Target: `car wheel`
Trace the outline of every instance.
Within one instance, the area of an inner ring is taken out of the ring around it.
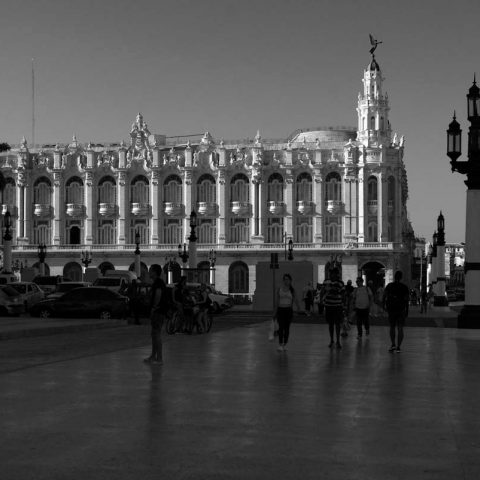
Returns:
[[[40,318],[50,318],[52,316],[52,312],[48,309],[42,309],[39,314]]]
[[[107,310],[102,310],[100,313],[100,319],[105,320],[110,320],[112,317],[111,312]]]

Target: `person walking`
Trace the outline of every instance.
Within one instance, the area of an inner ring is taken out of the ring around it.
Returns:
[[[421,295],[421,308],[420,313],[427,313],[428,305],[428,297],[427,293],[426,288],[422,288]]]
[[[390,332],[391,346],[389,351],[400,353],[401,351],[401,346],[404,336],[403,328],[405,323],[405,320],[408,315],[409,305],[409,290],[407,286],[401,282],[403,275],[401,271],[396,271],[394,278],[394,282],[389,283],[385,289],[383,295],[383,308],[387,310],[390,326]],[[395,341],[396,329],[398,333],[397,338],[397,342]]]
[[[276,350],[285,352],[287,350],[286,346],[289,338],[290,325],[293,317],[293,304],[295,304],[298,310],[301,310],[299,304],[297,296],[292,284],[292,278],[288,273],[283,275],[282,284],[277,290],[276,295],[276,303],[277,307],[273,317],[276,318],[278,322],[278,332],[279,344]]]
[[[144,362],[150,364],[163,364],[161,334],[161,330],[168,307],[168,297],[167,288],[161,277],[162,273],[161,265],[155,264],[150,267],[149,275],[152,282],[150,298],[150,311],[151,331],[152,347],[151,354],[148,358],[144,358]]]
[[[362,327],[365,327],[365,335],[369,335],[370,326],[369,321],[370,309],[373,303],[373,293],[368,286],[364,286],[364,282],[362,277],[358,277],[356,281],[357,286],[354,291],[352,297],[352,301],[356,319],[358,339],[362,339]]]
[[[307,316],[310,316],[312,307],[313,305],[313,298],[314,294],[312,284],[311,282],[308,282],[306,286],[304,287],[303,292],[303,298],[305,306],[305,311]]]
[[[323,289],[323,285],[319,283],[317,283],[316,289],[314,295],[314,305],[316,304],[317,305],[318,313],[319,316],[323,314],[324,307],[322,301],[323,303],[323,298],[324,294]]]
[[[343,282],[340,278],[340,270],[335,266],[330,272],[330,279],[325,282],[325,293],[323,301],[325,312],[325,316],[329,327],[330,341],[329,348],[333,348],[334,344],[340,350],[342,347],[340,341],[340,332],[345,312],[345,286]],[[334,329],[336,334],[336,345],[334,342]]]
[[[129,299],[129,310],[130,316],[132,316],[134,320],[134,325],[140,325],[140,307],[141,307],[139,295],[139,287],[137,284],[137,280],[133,279],[127,288],[126,295]]]

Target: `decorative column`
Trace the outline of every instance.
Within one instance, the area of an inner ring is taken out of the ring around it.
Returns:
[[[5,231],[3,237],[3,269],[2,273],[12,273],[12,242],[11,225],[12,227],[11,219],[11,215],[8,209],[4,216],[3,224]]]
[[[381,227],[380,229],[381,233],[379,241],[384,242],[388,242],[388,193],[387,189],[388,185],[388,180],[386,172],[382,172],[381,179],[381,209],[382,213],[381,220]]]
[[[323,215],[324,209],[323,186],[323,180],[321,175],[321,171],[316,169],[314,173],[313,182],[313,200],[315,208],[313,219],[313,242],[321,244],[323,240]]]
[[[159,188],[160,175],[159,171],[153,170],[151,173],[150,202],[152,210],[150,241],[151,244],[155,245],[159,243],[159,234],[160,212],[160,201],[159,194],[160,186]]]
[[[189,170],[185,170],[183,178],[183,194],[185,211],[185,215],[183,219],[183,227],[184,239],[187,239],[187,233],[189,230],[189,225],[190,221],[188,215],[194,208],[194,203],[192,197],[192,173],[191,169],[187,169]]]
[[[364,167],[363,163],[359,165],[358,174],[358,232],[357,239],[358,243],[364,243],[365,239],[365,190]]]
[[[217,174],[217,178],[216,191],[218,208],[217,231],[217,244],[224,244],[226,240],[225,221],[226,223],[226,210],[227,200],[225,194],[225,172],[223,169],[219,169]]]
[[[23,183],[20,183],[18,176],[17,179],[16,202],[18,212],[17,221],[17,226],[16,230],[18,239],[21,241],[25,238],[24,226],[24,217],[25,211],[24,213],[25,203],[25,187]]]
[[[126,190],[126,156],[127,150],[125,146],[119,148],[119,161],[117,173],[117,198],[119,210],[118,214],[117,237],[118,244],[123,244],[127,243],[128,234],[127,230],[130,210],[129,197]]]
[[[294,222],[295,210],[294,191],[293,186],[294,178],[292,170],[287,170],[285,177],[285,203],[286,207],[284,213],[284,233],[286,233],[288,237],[293,237],[294,233]]]
[[[53,205],[52,238],[52,243],[55,245],[60,245],[62,237],[62,225],[61,223],[65,206],[62,200],[62,187],[61,152],[57,145],[54,151],[53,183]]]
[[[448,302],[446,294],[445,262],[445,242],[444,219],[441,211],[437,221],[438,236],[437,237],[437,283],[436,294],[434,297],[434,306],[447,306]]]
[[[92,245],[94,240],[93,233],[93,223],[94,217],[96,218],[96,211],[94,215],[94,208],[95,200],[94,195],[93,180],[94,158],[95,154],[90,144],[89,144],[86,151],[87,157],[87,164],[85,170],[84,200],[86,215],[84,221],[84,244]]]

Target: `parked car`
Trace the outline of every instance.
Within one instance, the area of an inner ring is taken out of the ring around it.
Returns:
[[[20,300],[23,304],[26,312],[32,306],[45,298],[45,294],[43,290],[36,284],[32,282],[17,282],[9,284],[10,287],[17,291],[20,295]]]
[[[0,316],[13,315],[17,316],[24,311],[24,306],[21,300],[19,293],[9,285],[0,285]]]
[[[110,290],[105,288],[92,286],[76,288],[66,293],[58,298],[44,300],[31,307],[29,313],[33,316],[45,318],[53,317],[76,318],[99,318],[103,319],[114,318],[125,318],[128,313],[128,298]]]
[[[116,277],[110,277],[104,276],[106,277],[99,277],[94,281],[93,286],[106,288],[114,292],[118,293],[122,292],[122,293],[126,291],[128,287],[128,284],[126,280],[120,276]]]
[[[63,282],[57,285],[55,292],[48,295],[47,296],[48,299],[52,299],[59,298],[66,293],[76,288],[85,287],[90,287],[93,285],[89,282],[77,282],[70,281],[66,282]]]
[[[61,283],[66,281],[70,281],[69,278],[58,275],[56,276],[37,276],[33,279],[33,283],[37,284],[45,293],[47,295],[56,291],[57,285]]]
[[[4,273],[0,273],[0,285],[2,285],[14,283],[19,281],[19,278],[14,274]]]

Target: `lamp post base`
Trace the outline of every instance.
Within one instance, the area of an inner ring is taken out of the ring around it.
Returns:
[[[448,301],[446,296],[434,296],[433,303],[434,306],[448,306]]]
[[[479,329],[480,327],[480,305],[465,305],[462,309],[458,317],[458,328],[462,328]]]

